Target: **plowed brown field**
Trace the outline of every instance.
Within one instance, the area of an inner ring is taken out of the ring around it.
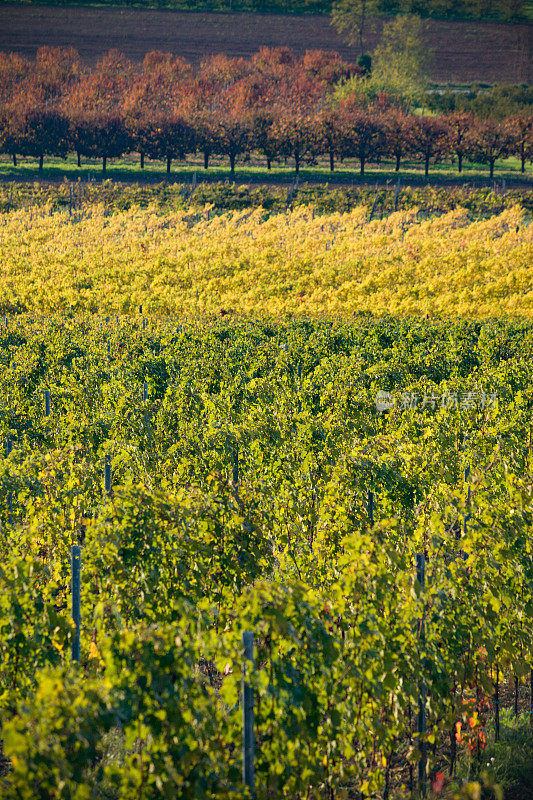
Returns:
[[[114,8],[21,6],[0,4],[0,50],[21,52],[31,56],[43,45],[74,46],[86,62],[94,62],[110,48],[117,48],[134,60],[141,60],[145,53],[154,50],[172,52],[196,63],[207,54],[224,52],[230,56],[246,56],[264,46],[286,46],[301,54],[307,49],[337,50],[348,60],[355,60],[357,52],[344,44],[330,24],[328,17],[311,15],[293,16],[276,14],[179,12]],[[432,20],[425,23],[426,42],[434,53],[433,80],[444,83],[494,82],[531,83],[533,71],[532,58],[533,26],[525,24],[507,25],[496,23],[450,22]],[[377,31],[369,40],[371,50],[378,37]]]

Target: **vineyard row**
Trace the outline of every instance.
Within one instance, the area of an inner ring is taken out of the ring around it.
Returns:
[[[0,332],[0,438],[9,443],[0,464],[0,716],[9,771],[2,779],[5,798],[165,798],[243,797],[242,631],[254,632],[254,666],[245,676],[254,698],[255,797],[392,797],[452,779],[463,758],[477,764],[494,735],[504,687],[514,687],[517,718],[530,708],[533,558],[532,323],[523,320],[447,321],[377,319],[276,321],[155,319],[145,314],[104,318],[87,314],[8,317]],[[495,396],[495,403],[378,408],[381,392]],[[82,548],[80,659],[72,665],[71,547]],[[502,737],[508,715],[501,710]]]

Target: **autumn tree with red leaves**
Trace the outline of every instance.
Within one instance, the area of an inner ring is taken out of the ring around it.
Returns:
[[[444,156],[448,149],[447,130],[445,123],[441,118],[421,116],[413,118],[412,134],[413,152],[421,156],[424,160],[425,172],[425,176],[428,176],[430,162],[438,160]]]
[[[102,172],[106,172],[108,159],[121,157],[130,147],[130,140],[127,133],[122,115],[116,112],[100,113],[96,111],[80,111],[71,117],[70,124],[69,138],[78,155],[78,164],[81,156],[102,159]]]
[[[295,169],[296,174],[299,174],[302,163],[312,163],[323,150],[323,143],[319,133],[318,118],[310,112],[294,110],[285,107],[280,109],[276,116],[273,127],[273,132],[277,143],[279,156],[294,159]]]
[[[364,176],[365,164],[383,153],[385,149],[384,128],[381,115],[371,109],[355,108],[348,104],[343,108],[341,125],[342,131],[342,147],[345,155],[349,157],[356,157],[360,163],[360,175]]]
[[[64,98],[63,103],[71,121],[70,135],[73,146],[77,153],[79,166],[81,155],[102,158],[102,168],[105,173],[108,159],[121,156],[130,149],[130,142],[125,124],[123,111],[125,98],[135,80],[137,70],[130,61],[117,51],[110,51],[97,65],[95,69],[80,80]]]
[[[324,152],[325,146],[320,123],[320,110],[324,107],[325,95],[322,85],[310,79],[301,65],[295,64],[291,71],[287,71],[279,77],[275,88],[276,98],[274,103],[275,115],[273,134],[278,143],[280,157],[294,159],[296,173],[298,174],[302,163],[314,163],[318,155]]]
[[[521,163],[521,172],[524,173],[526,160],[533,161],[533,114],[525,111],[512,116],[509,120],[510,130],[513,140],[510,150],[511,153],[519,158]]]
[[[43,160],[46,155],[65,157],[70,148],[68,116],[61,111],[62,95],[79,80],[83,71],[76,51],[70,48],[66,49],[44,47],[39,49],[34,62],[12,55],[1,54],[0,59],[0,97],[2,101],[3,112],[0,116],[0,139],[3,151],[11,153],[16,166],[16,154],[38,158],[40,173],[43,168]]]
[[[381,116],[383,128],[384,146],[384,150],[387,155],[395,159],[395,171],[398,172],[400,168],[401,159],[409,155],[413,149],[413,117],[398,109],[391,109]]]
[[[60,104],[63,97],[69,92],[84,78],[88,75],[88,69],[82,65],[78,52],[73,48],[43,47],[38,49],[32,71],[32,82],[35,92],[38,92],[42,102],[52,102]]]
[[[216,147],[220,155],[225,155],[229,158],[231,175],[234,176],[236,159],[249,151],[252,144],[253,118],[252,105],[249,92],[250,88],[247,81],[244,79],[229,86],[218,99],[217,108]]]
[[[364,70],[355,64],[345,62],[338,53],[329,51],[317,50],[307,50],[304,56],[300,59],[299,64],[308,78],[313,81],[323,84],[324,87],[330,87],[338,84],[342,81],[347,80],[355,75],[364,75]]]
[[[493,179],[495,162],[500,158],[508,156],[512,150],[514,141],[512,125],[509,120],[500,121],[489,119],[477,120],[470,131],[471,157],[476,162],[489,165],[489,171],[490,179]]]
[[[271,170],[272,161],[278,157],[279,153],[279,147],[274,126],[275,118],[275,112],[271,109],[260,109],[255,112],[253,117],[251,134],[253,146],[266,158],[267,169]]]
[[[124,120],[132,149],[139,153],[141,168],[144,168],[145,156],[166,159],[168,174],[172,159],[177,157],[182,158],[194,148],[194,139],[188,119],[191,110],[190,102],[191,89],[194,85],[194,78],[191,66],[181,58],[155,51],[145,55],[141,72],[136,76],[129,92],[125,95],[123,109]]]
[[[329,168],[332,173],[335,167],[335,158],[343,154],[343,143],[344,139],[343,118],[342,112],[338,105],[327,104],[319,113],[318,120],[320,127],[321,138],[329,158]]]
[[[474,123],[473,115],[466,113],[457,112],[448,115],[445,119],[447,131],[447,138],[450,152],[456,155],[458,160],[458,172],[462,171],[463,160],[471,151],[472,141],[469,135]]]
[[[244,145],[244,126],[239,123],[236,114],[236,109],[232,93],[232,87],[249,72],[249,68],[244,59],[231,59],[221,54],[203,61],[197,73],[194,88],[191,88],[191,100],[190,123],[195,132],[196,147],[203,153],[204,168],[208,170],[211,154],[228,154],[234,170],[235,159]],[[219,124],[224,116],[224,124]]]
[[[12,118],[12,125],[11,129],[14,143],[13,151],[23,156],[31,156],[38,159],[40,173],[43,169],[43,163],[45,155],[65,158],[69,150],[69,120],[61,113],[53,108],[48,108],[44,105],[34,105],[30,103],[23,107],[19,105]]]

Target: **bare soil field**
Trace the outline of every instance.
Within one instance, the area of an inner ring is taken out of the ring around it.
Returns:
[[[196,64],[208,54],[223,52],[230,56],[247,56],[263,46],[273,47],[286,46],[301,54],[308,49],[337,50],[348,60],[356,60],[356,50],[345,45],[331,26],[328,16],[237,13],[199,13],[100,7],[21,6],[6,4],[0,6],[0,50],[16,51],[32,57],[42,45],[75,47],[86,62],[93,63],[111,48],[117,48],[133,60],[141,60],[146,52],[157,50],[175,53]],[[432,79],[437,82],[455,84],[481,82],[531,83],[533,78],[533,26],[526,24],[508,24],[428,20],[425,24],[426,41],[434,56]],[[377,41],[380,22],[376,31],[369,39],[370,51]]]

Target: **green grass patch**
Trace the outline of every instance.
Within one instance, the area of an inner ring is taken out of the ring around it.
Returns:
[[[0,178],[31,181],[39,179],[52,181],[71,180],[100,180],[105,177],[115,181],[152,183],[167,180],[182,182],[194,181],[194,175],[199,183],[233,179],[239,183],[270,183],[291,184],[295,181],[296,175],[293,165],[274,165],[270,171],[257,158],[237,165],[234,176],[231,175],[227,159],[214,158],[208,170],[204,169],[200,158],[189,158],[186,162],[175,161],[168,175],[164,162],[147,160],[145,169],[141,170],[138,160],[132,157],[108,161],[107,170],[103,173],[101,160],[84,158],[80,169],[74,156],[69,156],[66,160],[51,158],[45,160],[43,170],[39,173],[37,160],[30,158],[19,158],[16,168],[8,157],[0,157]],[[469,181],[486,183],[490,181],[488,168],[484,165],[464,162],[462,173],[458,172],[456,166],[445,161],[431,165],[428,178],[424,174],[423,165],[419,162],[403,162],[399,172],[395,172],[393,161],[383,160],[378,164],[369,164],[365,169],[365,175],[361,176],[358,162],[350,160],[343,163],[338,162],[332,173],[325,161],[300,169],[299,182],[309,182],[354,185],[363,182],[367,183],[393,181],[420,184],[429,182],[461,185]],[[520,161],[515,158],[509,158],[496,164],[494,176],[495,180],[518,180],[533,183],[533,170],[529,164],[524,174],[520,173]]]
[[[458,765],[457,778],[444,795],[439,795],[443,800],[457,796],[455,793],[459,787],[464,787],[470,782],[479,782],[482,787],[482,799],[487,800],[496,796],[491,786],[496,785],[502,788],[504,800],[533,800],[533,721],[529,713],[523,713],[515,717],[512,709],[504,708],[501,713],[500,730],[500,740],[496,743],[492,727],[487,731],[488,735],[487,747],[478,754],[460,759]],[[464,792],[460,797],[475,797]]]

